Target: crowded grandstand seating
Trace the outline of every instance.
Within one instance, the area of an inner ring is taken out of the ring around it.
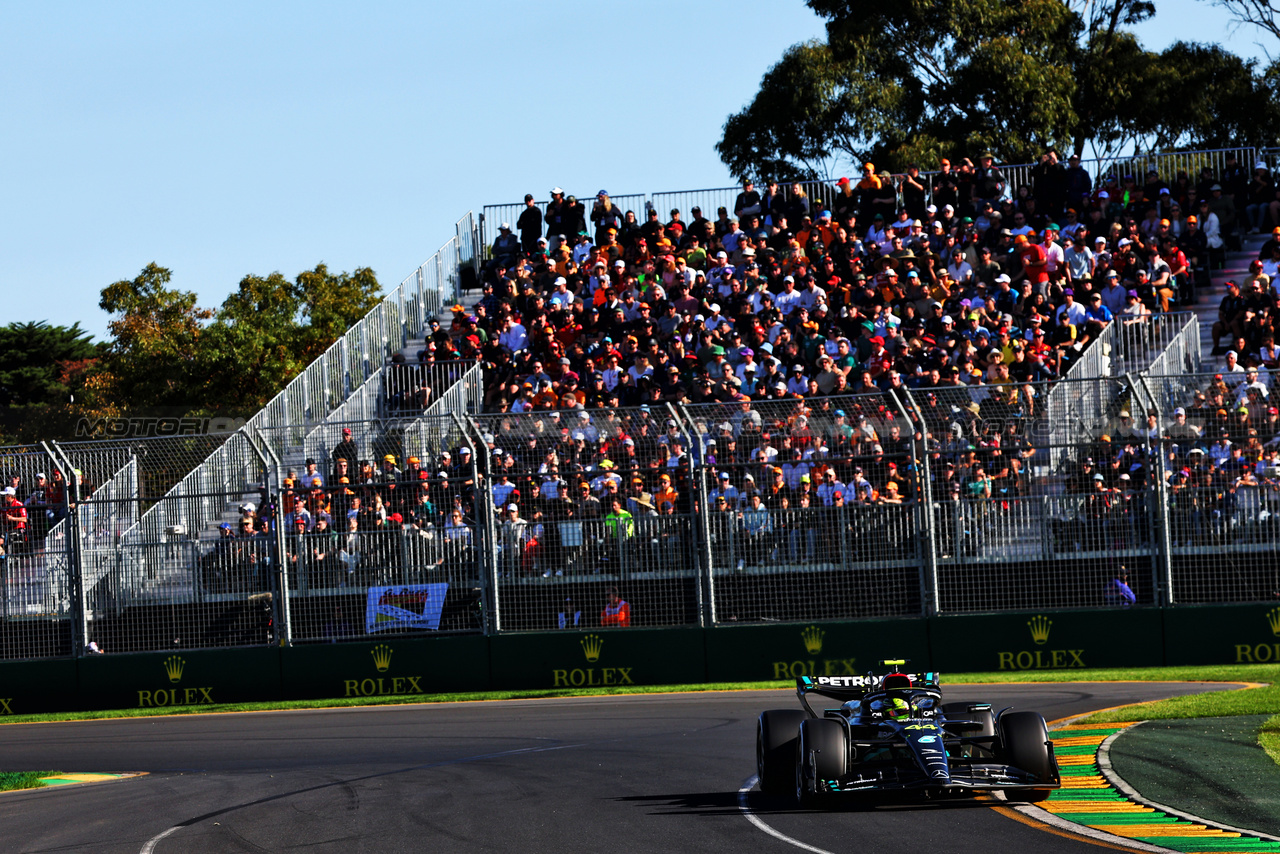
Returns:
[[[474,632],[500,617],[504,630],[578,626],[573,598],[616,583],[629,586],[635,625],[676,625],[704,620],[789,620],[1041,607],[1147,604],[1172,598],[1124,568],[1161,562],[1179,601],[1251,600],[1280,594],[1272,553],[1280,530],[1280,414],[1274,404],[1276,279],[1280,272],[1280,207],[1264,163],[1251,174],[1227,152],[1214,167],[1097,175],[1048,155],[1013,186],[987,158],[907,179],[866,166],[855,180],[747,186],[720,210],[622,210],[603,190],[587,205],[555,188],[549,206],[527,202],[477,262],[479,293],[435,317],[362,388],[302,430],[282,419],[253,433],[280,469],[279,490],[268,489],[267,458],[246,435],[234,469],[262,488],[230,516],[216,500],[189,548],[173,549],[164,525],[146,540],[147,558],[208,603],[276,590],[282,565],[298,637],[333,639],[333,602],[385,584],[450,584],[442,626]],[[1203,354],[1196,310],[1213,312],[1223,266],[1247,248],[1252,265],[1225,289]],[[1107,601],[1102,591],[1123,574],[1132,599]],[[1233,574],[1220,574],[1211,555],[1233,549]],[[136,560],[137,588],[158,589]]]

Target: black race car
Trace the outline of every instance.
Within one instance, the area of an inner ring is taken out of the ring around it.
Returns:
[[[994,711],[989,703],[942,703],[937,673],[910,674],[899,671],[905,660],[881,661],[892,669],[888,674],[859,677],[798,677],[797,692],[803,710],[768,710],[759,715],[757,735],[757,770],[761,791],[777,794],[792,792],[802,805],[810,806],[829,796],[859,793],[915,793],[929,798],[967,796],[1001,789],[1011,801],[1043,801],[1062,784],[1044,718],[1034,711]],[[836,700],[841,706],[816,712],[808,703],[811,693]]]

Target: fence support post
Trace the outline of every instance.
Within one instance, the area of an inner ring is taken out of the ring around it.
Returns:
[[[939,612],[940,598],[938,589],[937,534],[933,509],[932,476],[928,463],[928,440],[925,420],[912,393],[908,391],[905,403],[898,395],[892,395],[898,410],[908,425],[912,425],[912,445],[918,479],[920,483],[917,502],[917,522],[924,548],[921,584],[921,597],[924,616],[936,616]]]
[[[687,434],[692,455],[694,442],[698,443],[696,458],[696,475],[691,471],[690,483],[695,486],[696,498],[691,504],[693,515],[690,526],[690,534],[694,544],[692,549],[697,577],[699,624],[705,627],[714,627],[716,620],[714,567],[711,541],[709,491],[706,481],[705,442],[698,432],[695,420],[683,405],[676,407],[668,404],[669,410]]]
[[[273,607],[277,629],[277,641],[280,646],[290,646],[292,642],[291,607],[288,590],[288,576],[285,566],[285,533],[278,513],[275,528],[275,552],[276,566],[274,575],[278,578],[278,594],[273,594]],[[265,484],[270,494],[278,498],[280,484],[283,478],[283,470],[281,462],[268,442],[260,437],[254,428],[246,426],[239,431],[258,459]],[[276,473],[276,490],[271,490],[270,477],[273,469]],[[272,459],[268,460],[268,452]]]
[[[468,429],[468,421],[463,421],[463,415],[454,410],[448,413],[461,438],[461,443],[470,450],[470,475],[475,488],[477,517],[472,537],[475,579],[480,589],[482,630],[485,635],[497,634],[498,628],[498,591],[496,570],[492,570],[486,558],[490,553],[488,546],[490,539],[481,529],[482,504],[487,493],[487,487],[482,490],[478,459],[478,449]],[[484,520],[488,519],[491,514],[485,513]],[[493,505],[490,497],[487,504]]]
[[[66,553],[69,601],[72,635],[72,655],[77,658],[83,655],[88,643],[88,622],[83,573],[83,548],[79,501],[80,477],[67,456],[56,443],[41,442],[53,465],[62,471],[66,487],[64,493],[64,508],[67,522]]]
[[[475,485],[476,505],[476,527],[475,546],[478,556],[478,565],[482,580],[489,587],[491,610],[486,613],[485,630],[486,635],[495,635],[502,631],[500,576],[500,560],[498,554],[498,535],[495,518],[491,479],[484,472],[492,464],[484,442],[476,444],[471,441],[473,436],[478,439],[482,437],[485,431],[473,418],[468,417],[464,422],[471,430],[464,432],[464,439],[472,449],[472,469]],[[485,456],[483,463],[479,460],[479,456]]]
[[[1155,463],[1152,474],[1154,481],[1154,490],[1148,490],[1149,499],[1155,504],[1150,513],[1151,519],[1158,521],[1152,536],[1152,577],[1155,605],[1166,606],[1174,602],[1172,571],[1172,537],[1167,478],[1167,457],[1162,443],[1156,442],[1154,447],[1149,449],[1148,458]],[[1135,391],[1140,388],[1149,408],[1157,410],[1156,398],[1147,382],[1147,378],[1140,375],[1133,385]]]

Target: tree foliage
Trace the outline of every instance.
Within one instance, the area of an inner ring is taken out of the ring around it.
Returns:
[[[793,46],[764,76],[753,102],[727,119],[717,151],[733,173],[741,177],[781,176],[818,177],[833,174],[843,165],[868,160],[897,171],[913,161],[933,163],[941,156],[990,150],[1004,162],[1031,162],[1048,147],[1102,155],[1137,146],[1203,144],[1235,132],[1232,143],[1274,139],[1276,109],[1265,74],[1216,46],[1176,45],[1160,55],[1144,49],[1129,29],[1156,13],[1150,0],[905,0],[894,5],[862,0],[809,0],[810,7],[827,21],[827,39]],[[1233,109],[1228,126],[1216,129],[1206,117],[1218,98]],[[1234,104],[1251,101],[1249,109],[1235,111]]]
[[[291,282],[278,272],[265,277],[248,275],[223,303],[208,331],[207,357],[210,363],[206,398],[217,401],[223,412],[250,413],[259,409],[379,301],[380,287],[371,268],[360,268],[351,273],[331,273],[323,263],[301,273]]]
[[[65,433],[84,370],[99,358],[100,348],[78,324],[68,327],[52,326],[45,322],[14,323],[0,327],[0,351],[5,354],[0,363],[0,444],[32,442],[43,436]]]
[[[186,411],[199,406],[192,393],[202,384],[207,368],[204,357],[204,323],[214,314],[211,310],[197,307],[196,293],[170,289],[171,271],[151,262],[134,279],[117,281],[103,289],[99,307],[114,316],[108,325],[112,338],[103,361],[102,393],[124,411],[165,408]]]
[[[89,383],[99,407],[94,414],[160,413],[174,415],[189,413],[247,416],[258,410],[380,300],[380,287],[373,270],[362,267],[350,273],[331,273],[323,263],[289,280],[280,273],[245,276],[217,310],[198,307],[195,294],[170,288],[171,271],[152,263],[134,279],[115,283],[102,290],[101,307],[114,315],[109,325],[112,337],[99,373]]]

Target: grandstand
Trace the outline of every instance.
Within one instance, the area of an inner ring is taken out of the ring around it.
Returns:
[[[595,626],[604,589],[624,588],[636,625],[687,625],[1272,599],[1280,596],[1273,521],[1280,506],[1280,464],[1273,450],[1280,420],[1269,398],[1280,353],[1265,348],[1276,292],[1248,264],[1277,243],[1269,231],[1249,233],[1233,199],[1253,199],[1247,170],[1262,154],[1236,149],[1149,155],[1122,162],[1002,167],[1003,193],[978,199],[971,174],[923,173],[920,194],[888,174],[832,184],[815,182],[634,195],[490,206],[459,221],[454,238],[244,426],[161,492],[138,490],[138,461],[118,458],[87,479],[104,485],[82,502],[111,532],[77,512],[78,529],[14,551],[5,584],[7,657],[64,654],[90,642],[113,651],[332,640],[363,633],[367,591],[394,584],[448,584],[434,631],[493,632]],[[1252,312],[1226,325],[1245,342],[1232,356],[1213,344],[1226,278],[1259,281]],[[76,466],[60,448],[12,453],[26,480],[33,464],[69,473]],[[890,191],[900,212],[885,222],[869,204]]]

